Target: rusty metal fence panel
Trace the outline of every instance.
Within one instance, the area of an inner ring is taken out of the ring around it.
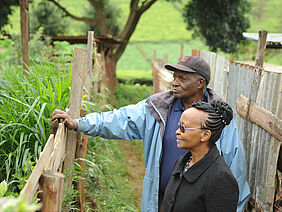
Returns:
[[[276,175],[277,163],[281,141],[280,141],[272,136],[262,128],[254,124],[253,123],[252,130],[252,142],[248,142],[248,146],[246,154],[249,155],[248,174],[249,181],[253,200],[255,200],[260,209],[264,211],[273,211],[273,205],[275,190],[275,179]],[[256,103],[261,106],[268,110],[274,114],[281,119],[281,114],[282,100],[281,96],[282,92],[281,77],[282,73],[278,73],[270,72],[263,70],[262,73],[262,77],[260,82],[256,99]],[[256,145],[252,145],[253,142]]]

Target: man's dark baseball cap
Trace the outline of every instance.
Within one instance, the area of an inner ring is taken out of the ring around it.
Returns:
[[[174,71],[181,71],[193,73],[196,73],[203,77],[206,81],[207,85],[209,83],[210,79],[210,67],[208,63],[203,59],[201,57],[195,56],[186,56],[179,60],[180,61],[176,64],[167,64],[164,66],[167,70]]]

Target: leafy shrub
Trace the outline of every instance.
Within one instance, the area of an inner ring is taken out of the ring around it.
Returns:
[[[41,27],[43,27],[43,33],[49,35],[56,35],[65,33],[66,30],[68,25],[68,21],[65,17],[62,11],[57,7],[49,2],[43,1],[42,1],[35,5],[35,6],[31,13],[31,32],[34,33]]]

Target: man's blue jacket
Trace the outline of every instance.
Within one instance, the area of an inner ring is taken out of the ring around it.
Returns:
[[[143,183],[142,204],[142,211],[147,212],[158,212],[158,199],[160,172],[160,165],[162,154],[162,141],[168,115],[174,100],[172,92],[160,92],[134,105],[130,105],[123,107],[118,110],[114,109],[113,111],[100,113],[92,113],[83,118],[77,119],[78,125],[77,131],[81,131],[88,135],[95,136],[99,136],[111,139],[123,139],[127,140],[142,139],[144,143],[145,175]],[[217,142],[217,146],[222,156],[232,172],[238,183],[239,187],[239,198],[237,211],[243,211],[243,208],[249,196],[250,192],[248,184],[246,180],[246,166],[243,146],[239,137],[237,128],[234,119],[230,124],[224,128],[223,132],[220,138]],[[208,101],[219,98],[211,89],[207,89],[208,97]]]

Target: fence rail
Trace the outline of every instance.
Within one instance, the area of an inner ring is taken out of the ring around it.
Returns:
[[[37,191],[40,186],[39,181],[40,177],[44,176],[43,172],[44,173],[51,173],[56,176],[58,176],[63,179],[64,175],[57,171],[62,169],[62,163],[64,159],[65,155],[64,153],[65,149],[66,137],[66,130],[64,124],[60,123],[56,135],[52,134],[50,136],[29,178],[23,189],[22,189],[20,193],[20,197],[24,197],[29,203],[31,203]],[[57,198],[51,198],[51,199],[55,200],[59,200],[61,201],[51,207],[55,207],[53,206],[61,207],[63,191],[62,193],[63,181],[58,182],[61,184],[54,188],[53,189],[52,194],[56,193],[58,195]],[[50,198],[49,198],[45,196],[51,192],[45,191],[50,189],[46,187],[51,184],[47,184],[45,186],[41,185],[43,189],[43,206],[51,205],[44,202],[46,201],[50,203]],[[55,211],[60,211],[60,209],[56,209]],[[50,211],[49,209],[42,211]]]
[[[247,177],[250,187],[251,192],[250,205],[252,211],[273,211],[273,207],[278,207],[276,203],[281,201],[282,192],[281,185],[277,180],[280,176],[281,183],[281,174],[282,167],[277,167],[279,152],[281,146],[282,126],[282,114],[281,110],[282,106],[282,79],[281,81],[282,71],[277,71],[273,72],[257,67],[246,64],[229,61],[224,57],[212,52],[193,50],[192,55],[201,57],[211,66],[211,79],[208,87],[212,88],[217,93],[226,101],[231,105],[235,113],[234,117],[238,128],[240,137],[243,142],[246,156],[247,168]],[[157,61],[152,61],[155,92],[162,91],[166,91],[171,89],[170,85],[172,77],[171,73],[163,68],[163,63],[159,60]],[[243,115],[242,106],[246,111]],[[258,116],[258,112],[264,115]]]

